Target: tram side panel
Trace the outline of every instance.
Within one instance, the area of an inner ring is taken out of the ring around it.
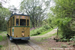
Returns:
[[[12,28],[10,28],[10,36],[12,36]]]
[[[26,27],[25,30],[25,37],[30,37],[30,27]]]

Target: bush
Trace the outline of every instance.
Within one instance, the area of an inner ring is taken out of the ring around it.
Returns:
[[[60,40],[63,42],[67,42],[67,39],[64,38]]]
[[[48,25],[44,25],[43,28],[47,29],[45,30],[50,29],[50,26]]]
[[[74,41],[75,44],[75,37],[74,35],[71,39],[70,37],[70,41]]]
[[[34,30],[31,30],[30,32],[31,36],[38,35],[47,30],[50,29],[50,26],[46,25],[43,26]]]

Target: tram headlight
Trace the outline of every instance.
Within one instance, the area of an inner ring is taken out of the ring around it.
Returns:
[[[24,33],[22,33],[22,36],[24,36]]]

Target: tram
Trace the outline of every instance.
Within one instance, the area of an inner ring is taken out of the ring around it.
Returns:
[[[19,14],[12,14],[9,19],[7,23],[7,35],[11,41],[14,39],[29,40],[30,38],[30,19],[29,15]]]

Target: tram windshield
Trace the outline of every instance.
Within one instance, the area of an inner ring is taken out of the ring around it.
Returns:
[[[24,19],[20,19],[20,26],[26,26],[26,20]]]

